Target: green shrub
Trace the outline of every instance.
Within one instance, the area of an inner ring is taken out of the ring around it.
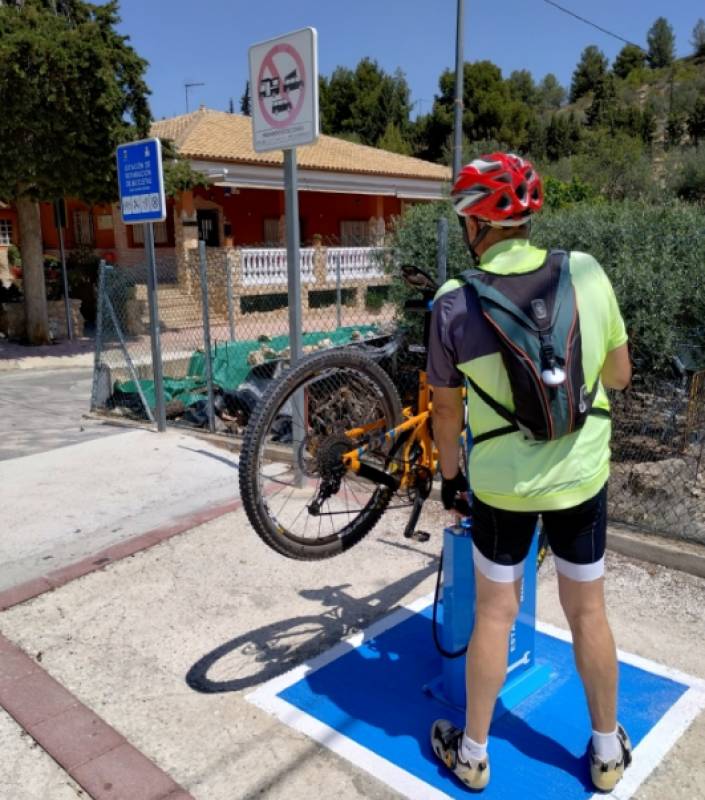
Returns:
[[[80,311],[86,322],[95,323],[97,308],[97,289],[100,258],[90,247],[80,247],[69,252],[66,263],[70,297],[81,300]]]
[[[588,201],[595,202],[598,198],[594,188],[584,181],[574,176],[570,181],[563,181],[549,175],[543,182],[545,207],[552,210],[556,210],[572,206],[576,203]]]
[[[10,267],[17,266],[21,266],[22,264],[21,254],[19,249],[15,244],[10,244],[8,248],[8,262]]]
[[[459,273],[471,266],[470,258],[464,243],[457,216],[449,200],[440,202],[411,205],[402,216],[395,219],[393,230],[389,238],[394,257],[385,267],[394,278],[389,288],[389,301],[394,304],[397,318],[411,328],[413,336],[421,336],[421,315],[417,314],[409,315],[405,314],[403,304],[406,299],[419,296],[418,292],[411,292],[401,278],[398,269],[401,264],[413,264],[427,271],[437,280],[437,240],[438,220],[444,216],[448,221],[448,248],[447,271],[449,277]]]
[[[705,346],[705,211],[695,206],[675,201],[662,206],[652,206],[636,202],[605,202],[595,204],[581,202],[553,211],[545,211],[534,219],[532,241],[539,246],[589,252],[603,265],[614,286],[630,337],[632,347],[642,374],[657,374],[667,370],[671,356],[685,345]],[[436,275],[436,224],[440,214],[449,218],[449,277],[471,266],[456,217],[449,202],[412,206],[396,223],[391,239],[397,263],[414,263]],[[420,331],[420,315],[403,315],[403,301],[413,295],[399,278],[390,285],[390,297],[397,305],[397,315],[418,335]]]
[[[310,291],[308,299],[309,304],[309,308],[320,308],[329,307],[335,305],[337,301],[337,293],[334,288],[333,290],[318,290]],[[344,288],[341,291],[341,304],[347,306],[355,306],[356,289]]]
[[[365,304],[368,309],[373,310],[380,310],[389,297],[389,286],[385,285],[379,286],[371,286],[367,287],[365,297]]]
[[[705,147],[698,147],[679,151],[672,153],[669,159],[667,170],[668,180],[668,186],[675,195],[685,201],[698,202],[705,202]]]
[[[634,353],[642,372],[659,373],[666,369],[671,356],[686,344],[705,345],[705,258],[705,213],[697,207],[674,201],[663,206],[651,206],[634,202],[583,205],[539,215],[534,222],[532,241],[538,245],[590,252],[603,266],[612,281],[626,323]]]

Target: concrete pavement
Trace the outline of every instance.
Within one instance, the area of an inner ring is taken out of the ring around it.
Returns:
[[[175,521],[182,516],[235,499],[237,495],[236,461],[228,452],[178,432],[159,434],[146,430],[131,430],[44,452],[0,462],[0,483],[3,501],[3,534],[0,538],[0,590],[37,578],[95,553],[101,549]]]
[[[343,800],[365,798],[388,800],[398,795],[381,782],[250,705],[244,695],[261,682],[318,653],[394,608],[432,591],[441,535],[424,544],[406,545],[400,538],[405,512],[390,511],[367,540],[340,558],[313,564],[283,560],[260,543],[239,510],[0,614],[0,629],[76,697],[197,800],[339,796]],[[612,621],[620,648],[705,678],[701,644],[705,639],[705,580],[610,554],[608,592]],[[634,796],[640,800],[687,800],[705,796],[705,718],[701,715]],[[552,564],[546,563],[540,575],[539,618],[563,627]],[[41,797],[33,782],[34,752],[17,754],[13,800]],[[421,526],[439,532],[447,518],[434,502],[428,504]],[[114,786],[100,797],[137,799]]]

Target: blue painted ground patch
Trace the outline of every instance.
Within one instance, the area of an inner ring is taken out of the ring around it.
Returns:
[[[446,716],[462,727],[462,715],[421,691],[441,671],[441,660],[433,645],[429,606],[360,645],[343,649],[342,654],[277,692],[277,698],[438,791],[451,797],[468,798],[468,792],[436,761],[429,744],[429,728],[435,719]],[[590,729],[586,704],[569,645],[562,640],[537,632],[537,663],[549,665],[553,676],[546,686],[493,722],[490,739],[492,778],[483,798],[508,800],[513,797],[564,800],[593,797],[594,792],[589,777],[585,755]],[[690,686],[624,662],[620,662],[620,721],[624,724],[636,746]]]

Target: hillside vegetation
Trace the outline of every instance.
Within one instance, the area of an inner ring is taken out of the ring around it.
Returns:
[[[551,201],[598,198],[613,200],[663,198],[666,194],[690,201],[705,200],[705,130],[705,21],[698,20],[693,29],[690,56],[675,59],[675,37],[666,19],[658,18],[649,31],[644,47],[627,43],[611,65],[596,45],[589,45],[580,53],[569,88],[562,87],[553,73],[536,80],[529,70],[516,70],[505,78],[498,66],[489,61],[465,63],[463,101],[464,160],[491,149],[509,149],[531,157],[562,192],[551,191]],[[450,163],[453,120],[455,77],[451,69],[441,73],[431,111],[411,121],[412,99],[403,71],[387,74],[372,59],[363,59],[355,69],[340,67],[320,82],[321,125],[325,133],[439,162]]]

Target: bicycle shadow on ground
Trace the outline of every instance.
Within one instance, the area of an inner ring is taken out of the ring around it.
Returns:
[[[239,470],[239,464],[238,462],[203,449],[198,449],[181,445],[179,445],[179,449],[181,449],[196,453],[220,462],[236,470]]]
[[[187,672],[185,680],[190,688],[200,693],[213,694],[237,691],[254,687],[271,679],[308,660],[338,643],[342,639],[364,629],[377,619],[387,614],[397,606],[398,602],[429,576],[437,571],[438,557],[419,550],[429,559],[428,564],[378,591],[360,598],[353,597],[345,591],[351,584],[300,590],[299,595],[307,600],[316,601],[326,608],[322,611],[278,621],[244,633],[222,644],[198,660]],[[389,541],[378,540],[384,544],[409,550],[411,546]]]

